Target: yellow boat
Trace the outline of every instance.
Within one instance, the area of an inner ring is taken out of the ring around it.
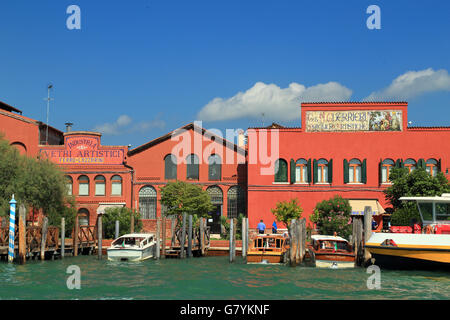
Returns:
[[[365,246],[375,260],[373,263],[381,267],[400,269],[439,269],[450,270],[450,194],[444,194],[439,197],[401,197],[400,200],[405,201],[416,201],[423,224],[422,233],[373,233],[365,245]]]

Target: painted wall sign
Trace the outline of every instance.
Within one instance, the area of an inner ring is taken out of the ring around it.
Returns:
[[[345,110],[343,111],[306,111],[306,132],[329,132],[352,131],[402,131],[402,110]]]
[[[106,165],[122,164],[124,160],[124,156],[125,152],[124,148],[109,148],[100,146],[100,138],[91,136],[69,136],[65,138],[65,142],[64,149],[46,148],[41,148],[40,153],[41,155],[58,164],[72,165],[75,164],[108,164]]]

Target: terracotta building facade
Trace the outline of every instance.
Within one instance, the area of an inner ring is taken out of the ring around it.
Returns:
[[[361,214],[365,206],[371,206],[374,214],[384,213],[384,209],[390,206],[385,200],[383,190],[389,186],[389,171],[395,167],[405,167],[411,170],[421,166],[434,176],[440,171],[450,178],[450,151],[448,147],[450,139],[450,127],[408,127],[407,102],[383,103],[371,102],[353,103],[302,103],[301,108],[301,127],[287,128],[280,126],[273,126],[269,128],[248,128],[248,178],[248,212],[250,227],[254,229],[261,218],[270,225],[275,218],[270,210],[280,201],[296,198],[304,210],[303,215],[308,221],[317,203],[338,195],[350,200],[354,214]],[[267,155],[265,159],[261,159],[261,147],[268,148],[262,155]]]

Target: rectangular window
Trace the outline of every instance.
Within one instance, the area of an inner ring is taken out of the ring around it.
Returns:
[[[382,169],[382,182],[385,183],[389,182],[388,179],[388,168],[387,166],[383,166]]]
[[[122,183],[117,182],[113,182],[112,185],[111,191],[111,195],[122,195]]]
[[[96,183],[95,186],[95,195],[98,196],[104,196],[105,194],[105,184],[103,183]]]
[[[72,183],[68,183],[67,186],[67,193],[68,195],[72,195],[73,189],[72,191],[73,186]]]
[[[359,166],[350,166],[349,169],[349,182],[352,183],[360,183],[361,181],[361,167]]]
[[[445,221],[449,221],[450,219],[450,203],[437,203],[435,204],[436,208],[436,220]]]
[[[296,168],[295,175],[296,173],[295,181],[298,182],[303,183],[307,182],[307,166],[305,165],[299,165],[301,166],[297,166]]]
[[[432,221],[433,219],[433,203],[419,203],[420,212],[424,221]]]
[[[324,165],[319,165],[318,168],[317,177],[317,181],[320,183],[324,183],[328,182],[328,167]]]
[[[79,186],[79,195],[81,196],[85,196],[89,195],[89,184],[87,183],[80,183]]]

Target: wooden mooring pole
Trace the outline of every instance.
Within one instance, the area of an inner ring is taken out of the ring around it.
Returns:
[[[79,224],[78,215],[76,215],[75,220],[75,224],[73,237],[72,241],[73,247],[73,256],[77,256],[78,254],[78,242],[79,228]]]
[[[296,263],[302,263],[306,252],[306,219],[304,218],[300,220],[297,220],[296,227],[297,244],[298,248],[296,260]]]
[[[366,244],[371,236],[372,234],[372,218],[373,220],[372,208],[369,206],[365,206],[364,213],[364,244]],[[364,249],[364,264],[366,264],[370,262],[371,256],[370,252],[366,249]]]
[[[297,238],[298,240],[297,233],[297,228],[296,226],[297,222],[296,218],[291,220],[290,231],[290,266],[296,266],[297,258]]]
[[[43,260],[45,259],[45,250],[47,237],[48,225],[48,217],[44,217],[41,231],[41,242],[40,255],[40,259]]]
[[[156,221],[156,242],[155,255],[155,259],[157,259],[157,261],[160,257],[160,231],[161,227],[160,226],[161,222],[159,218],[157,218]]]
[[[352,225],[353,229],[352,231],[353,235],[353,246],[356,258],[355,261],[355,266],[361,266],[363,258],[363,253],[364,253],[362,241],[363,234],[362,223],[361,218],[357,217],[355,217],[354,216]]]
[[[65,255],[65,217],[61,218],[61,258],[63,259]]]
[[[101,260],[102,258],[102,232],[103,234],[102,227],[102,213],[99,213],[98,216],[97,226],[98,236],[98,259]]]
[[[162,217],[162,245],[161,243],[162,249],[161,258],[165,258],[166,252],[166,217],[164,214]]]
[[[187,253],[187,257],[192,257],[192,234],[193,230],[192,219],[192,215],[189,215],[188,218],[188,240]]]
[[[234,246],[235,231],[234,228],[234,219],[230,219],[230,223],[229,242],[229,262],[231,263],[233,262],[235,257],[233,252]]]
[[[176,236],[175,232],[176,220],[177,219],[171,218],[171,247],[173,248],[175,245],[175,240]]]
[[[18,228],[19,234],[19,257],[18,255],[19,260],[18,260],[20,264],[25,264],[26,260],[26,210],[24,205],[22,203],[19,208],[19,224]]]
[[[204,235],[205,231],[204,224],[205,218],[200,218],[199,233],[200,231],[200,245],[201,255],[204,256],[205,252],[205,237]]]
[[[241,226],[242,232],[242,244],[241,253],[243,258],[246,258],[247,255],[248,241],[248,218],[243,218],[242,221],[242,228]]]
[[[180,258],[182,258],[182,259],[186,257],[185,247],[186,229],[186,213],[183,213],[182,229],[182,233],[180,245]]]

